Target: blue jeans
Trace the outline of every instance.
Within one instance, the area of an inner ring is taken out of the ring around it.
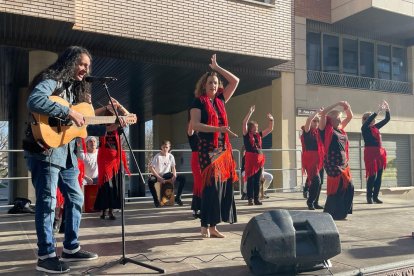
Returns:
[[[66,252],[75,251],[79,248],[78,234],[81,218],[82,207],[84,198],[78,182],[79,168],[71,167],[66,169],[52,164],[29,157],[27,160],[27,164],[32,176],[32,181],[35,189],[36,197],[35,223],[38,242],[38,257],[52,257],[56,256],[55,249],[55,239],[53,233],[53,223],[55,215],[56,199],[57,186],[59,185],[60,190],[65,200],[64,206],[65,212],[65,233],[63,245]]]

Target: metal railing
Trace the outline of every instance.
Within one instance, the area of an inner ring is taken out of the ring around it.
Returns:
[[[307,70],[307,84],[311,84],[342,87],[354,89],[372,90],[381,91],[400,93],[405,94],[412,94],[412,88],[411,83],[399,81],[383,79],[365,77],[353,75],[335,73],[318,71]]]
[[[233,154],[235,158],[236,166],[237,166],[236,171],[239,177],[239,182],[238,189],[234,190],[236,194],[240,194],[242,187],[241,162],[242,158],[240,150],[236,149],[233,149]],[[263,149],[263,153],[270,152],[297,152],[301,153],[301,150],[297,149]],[[266,168],[265,170],[270,172],[273,171],[301,171],[302,169],[301,167],[289,168],[285,168]],[[0,177],[0,180],[17,180],[30,179],[30,176],[10,176],[6,177]],[[154,150],[145,150],[133,149],[132,152],[133,154],[138,153],[160,152],[160,149]],[[299,188],[298,184],[296,187],[286,188],[277,188],[269,189],[269,191],[291,190]],[[17,153],[24,153],[24,150],[0,150],[0,152]],[[185,152],[191,152],[191,149],[175,149],[171,151],[172,153]],[[140,168],[144,177],[152,174],[147,172],[146,168]],[[192,171],[177,171],[177,174],[192,174]],[[140,176],[138,173],[131,173],[131,174],[128,178]],[[127,200],[133,199],[137,199],[137,197],[126,197]],[[303,186],[303,176],[301,173],[301,183]],[[190,194],[183,194],[186,195],[192,195]],[[142,196],[138,198],[143,198]],[[150,198],[149,196],[145,198]],[[129,150],[126,151],[129,152]],[[147,183],[144,184],[147,185]]]
[[[290,168],[265,168],[265,171],[299,171],[301,176],[301,185],[296,185],[295,187],[283,188],[277,188],[267,189],[270,191],[281,191],[290,190],[288,191],[297,190],[299,187],[300,189],[303,187],[304,183],[304,177],[302,173],[302,166],[298,167]],[[301,157],[302,150],[300,149],[262,149],[263,152],[290,152],[295,152],[295,154],[299,153]],[[297,175],[296,174],[295,179],[297,179]],[[302,162],[298,163],[302,165]]]

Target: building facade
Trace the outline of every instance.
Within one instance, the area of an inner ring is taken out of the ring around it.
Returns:
[[[54,61],[58,53],[70,45],[80,45],[86,47],[93,55],[93,75],[116,76],[119,81],[110,85],[113,96],[139,117],[140,123],[130,131],[133,148],[144,148],[144,121],[154,120],[154,144],[163,139],[170,139],[177,143],[185,137],[185,131],[177,135],[177,131],[185,128],[187,118],[181,120],[179,114],[186,110],[193,97],[193,90],[198,77],[208,70],[211,55],[217,52],[219,64],[237,74],[243,81],[239,89],[240,94],[268,86],[281,75],[279,71],[269,69],[292,59],[292,0],[217,0],[195,1],[124,0],[116,1],[68,0],[58,1],[32,0],[0,1],[0,99],[0,119],[9,121],[9,148],[19,150],[27,116],[25,106],[26,88],[34,75]],[[9,154],[9,177],[19,177],[28,175],[22,154]],[[10,200],[17,196],[33,198],[31,184],[26,180],[11,180]],[[92,99],[97,106],[107,103],[102,88],[94,86]],[[133,194],[143,195],[142,185],[138,180],[131,186],[140,188],[134,188]],[[145,171],[145,160],[140,160],[141,165]]]
[[[155,150],[163,139],[170,139],[177,148],[188,148],[186,133],[188,107],[192,100],[195,83],[202,74],[207,71],[211,55],[217,53],[219,63],[240,77],[240,86],[227,106],[230,125],[241,137],[241,121],[252,104],[257,105],[253,119],[259,122],[259,128],[267,127],[266,114],[271,112],[275,118],[275,130],[265,141],[267,161],[265,168],[276,176],[272,188],[290,190],[302,186],[300,166],[300,129],[310,111],[344,100],[351,104],[355,116],[348,127],[351,146],[351,168],[356,188],[365,188],[362,142],[360,131],[362,114],[367,111],[375,111],[383,98],[390,103],[392,121],[382,129],[384,145],[388,152],[388,168],[383,177],[384,186],[394,187],[413,186],[414,103],[413,89],[414,69],[414,0],[254,0],[112,1],[72,0],[56,1],[34,0],[29,2],[20,0],[0,2],[0,63],[4,70],[0,71],[0,119],[10,121],[10,148],[18,149],[26,120],[24,99],[27,95],[26,88],[32,76],[55,60],[58,52],[70,45],[82,45],[89,49],[94,57],[92,74],[118,77],[119,81],[110,86],[115,96],[132,112],[138,114],[140,122],[130,130],[132,146],[137,149],[144,149],[144,122],[152,120]],[[33,198],[29,182],[21,180],[12,182],[11,198],[18,196]],[[10,176],[27,176],[22,156],[14,156],[9,159]],[[176,158],[179,170],[189,171],[189,155],[177,151]],[[143,195],[143,183],[132,176],[131,195]],[[104,99],[101,87],[94,87],[93,97],[99,105]],[[232,140],[237,160],[243,142],[240,136]],[[146,170],[145,159],[138,155],[142,172]]]
[[[296,131],[304,124],[306,117],[302,117],[304,111],[309,111],[343,100],[348,101],[352,107],[354,118],[347,128],[350,141],[350,163],[356,188],[365,188],[365,175],[362,146],[363,140],[360,131],[362,114],[367,111],[376,111],[382,99],[388,101],[391,111],[391,122],[381,129],[383,142],[388,154],[388,164],[383,176],[383,187],[395,187],[412,186],[413,178],[414,97],[413,92],[413,49],[414,1],[387,1],[373,0],[368,1],[310,0],[296,0],[295,7],[294,39]],[[383,119],[382,114],[377,119]]]

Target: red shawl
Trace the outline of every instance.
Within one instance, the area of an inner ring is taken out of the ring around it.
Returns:
[[[300,138],[302,146],[302,173],[307,173],[309,183],[316,175],[318,175],[323,166],[324,154],[324,145],[320,137],[318,129],[310,129],[310,135],[316,140],[317,144],[317,151],[313,150],[307,150],[306,147],[304,132],[304,126],[301,127],[303,132]]]
[[[245,156],[245,180],[250,177],[257,173],[260,169],[264,167],[265,161],[265,155],[261,153],[262,154],[257,153],[249,152],[246,151]]]
[[[193,187],[193,194],[196,196],[201,197],[202,191],[202,185],[201,168],[200,168],[198,152],[194,151],[196,152],[192,152],[191,165],[191,167],[193,175],[194,182]]]
[[[330,117],[327,117],[326,120],[325,132],[324,139],[324,144],[325,154],[328,154],[330,145],[332,141],[332,138],[334,130],[332,125],[332,121]],[[349,141],[348,138],[345,147],[347,162],[349,161]],[[344,135],[346,135],[346,132],[342,129],[338,129],[339,133],[340,132]]]
[[[253,149],[262,149],[262,138],[259,132],[254,133],[251,131],[248,132],[249,138],[249,140],[250,144]],[[255,140],[259,141],[258,142],[258,145],[256,145]]]
[[[228,126],[228,120],[224,103],[223,102],[219,97],[222,93],[222,90],[219,90],[215,96],[213,102],[214,100],[214,105],[217,107],[218,115],[210,99],[207,95],[200,96],[200,100],[202,104],[203,104],[208,115],[208,119],[207,124],[211,126],[219,127],[219,114],[221,118],[222,118],[224,126]],[[214,132],[213,144],[216,149],[218,145],[219,132]],[[224,133],[225,144],[229,144],[229,138],[227,133]]]
[[[125,153],[122,149],[120,136],[116,130],[110,134],[114,135],[116,142],[116,148],[121,149],[121,151],[111,148],[106,147],[107,140],[105,136],[100,137],[100,143],[99,147],[97,160],[98,164],[98,185],[100,186],[112,179],[114,175],[118,172],[120,166],[119,157],[120,151],[122,155],[122,164],[126,172],[130,176],[130,172],[126,161],[126,157]]]

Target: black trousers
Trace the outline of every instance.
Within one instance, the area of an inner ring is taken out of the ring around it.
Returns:
[[[382,175],[383,171],[381,168],[377,173],[367,178],[367,199],[372,199],[370,198],[378,199],[378,196],[382,182]]]
[[[151,193],[155,204],[159,204],[159,202],[155,187],[155,183],[157,182],[157,178],[153,175],[151,175],[148,180],[148,183],[149,189]],[[185,183],[185,178],[180,176],[177,176],[176,181],[174,185],[178,187],[176,195],[176,199],[180,199]],[[173,175],[170,171],[169,173],[167,173],[162,176],[164,180],[172,179]]]
[[[259,196],[260,186],[260,181],[262,174],[263,168],[262,168],[260,169],[259,169],[257,173],[256,173],[250,177],[247,178],[247,198],[249,199],[253,199],[258,200]]]
[[[312,180],[309,189],[309,196],[307,202],[308,205],[319,205],[319,198],[322,186],[323,185],[324,169],[322,168],[319,173],[319,175],[316,175]]]

